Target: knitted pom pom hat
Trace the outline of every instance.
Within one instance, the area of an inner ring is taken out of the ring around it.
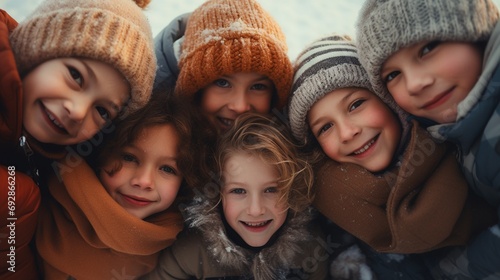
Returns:
[[[131,97],[123,114],[134,111],[146,104],[150,96],[156,70],[156,61],[151,30],[148,20],[142,10],[149,4],[150,0],[46,0],[39,5],[32,14],[19,24],[10,36],[10,40],[14,51],[17,65],[22,76],[40,64],[51,59],[69,57],[79,57],[93,59],[107,63],[118,69],[131,85]]]
[[[376,92],[390,94],[384,89],[384,84],[380,75],[382,66],[386,59],[400,49],[419,42],[436,40],[443,41],[458,41],[467,42],[484,41],[488,39],[499,18],[499,11],[495,4],[490,0],[367,0],[359,13],[357,24],[357,41],[361,63],[366,69]]]
[[[373,91],[366,72],[359,62],[356,46],[349,36],[345,36],[334,34],[316,40],[300,53],[295,63],[295,73],[292,88],[292,94],[289,101],[289,106],[288,110],[291,129],[294,137],[302,143],[307,143],[310,136],[307,122],[306,121],[307,115],[312,106],[323,97],[334,90],[342,88],[355,87],[364,88]],[[406,114],[394,104],[386,103],[393,110],[398,113],[401,123],[405,123]]]
[[[285,36],[278,24],[260,5],[256,0],[209,0],[194,11],[188,20],[184,40],[182,44],[179,65],[180,71],[175,90],[177,94],[193,97],[197,91],[205,87],[221,76],[242,72],[255,72],[268,77],[273,82],[277,92],[278,101],[277,108],[284,107],[290,89],[293,73],[291,63],[287,53],[287,48]]]

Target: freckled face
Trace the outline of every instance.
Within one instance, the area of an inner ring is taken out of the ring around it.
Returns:
[[[341,88],[333,91],[323,97],[312,106],[307,117],[310,128],[326,155],[337,162],[347,162],[357,164],[372,172],[377,172],[387,168],[393,158],[400,141],[401,129],[399,122],[395,114],[374,94],[366,89],[354,88]]]
[[[456,122],[458,104],[464,100],[476,83],[482,71],[482,52],[479,47],[471,43],[449,42],[422,42],[400,50],[387,59],[382,69],[381,76],[386,83],[387,87],[397,104],[412,115],[423,117],[441,123]]]
[[[277,169],[260,158],[244,153],[235,153],[228,158],[223,170],[224,184],[222,191],[222,200],[223,212],[228,223],[240,236],[247,244],[253,247],[259,247],[265,245],[279,228],[284,224],[287,214],[287,209],[285,205],[278,204],[279,198],[277,188],[277,183],[279,178]]]

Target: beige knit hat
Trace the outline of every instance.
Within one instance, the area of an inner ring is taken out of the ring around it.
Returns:
[[[189,18],[181,51],[181,55],[179,63],[180,72],[175,89],[176,93],[193,97],[196,92],[205,87],[219,77],[239,72],[256,72],[266,76],[273,81],[277,91],[278,99],[277,107],[280,108],[284,106],[290,90],[293,72],[290,60],[287,54],[287,48],[285,36],[278,24],[260,5],[256,0],[211,0],[206,2],[194,11]]]
[[[487,40],[499,19],[499,10],[491,0],[367,0],[359,13],[357,25],[357,42],[359,51],[360,61],[367,71],[376,92],[386,92],[380,74],[381,68],[386,59],[400,49],[419,42],[436,40],[445,41],[456,41],[471,42]]]
[[[22,76],[40,64],[51,59],[67,57],[79,57],[95,59],[112,65],[121,72],[131,85],[131,97],[128,104],[123,113],[124,114],[134,111],[145,105],[149,99],[152,89],[156,68],[156,62],[150,25],[142,9],[148,5],[150,0],[77,0],[46,0],[39,5],[32,14],[19,24],[10,37],[19,71]]]

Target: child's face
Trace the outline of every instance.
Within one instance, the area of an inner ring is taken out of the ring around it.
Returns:
[[[239,235],[247,244],[253,247],[259,247],[265,245],[276,231],[282,226],[286,219],[287,213],[285,205],[278,205],[278,194],[277,190],[278,182],[278,170],[258,157],[257,158],[245,153],[235,153],[229,157],[225,164],[223,172],[224,180],[224,185],[222,189],[222,204],[225,217],[228,223]]]
[[[366,89],[356,88],[341,88],[333,91],[326,95],[312,106],[308,114],[308,123],[312,132],[318,141],[326,155],[335,161],[352,163],[357,164],[372,172],[377,172],[386,168],[390,163],[398,146],[401,135],[401,128],[398,120],[394,113],[374,94]]]
[[[105,164],[103,169],[100,173],[101,180],[104,186],[113,199],[130,213],[138,218],[143,219],[151,215],[162,211],[171,206],[175,199],[183,178],[177,166],[179,139],[175,128],[171,125],[159,125],[145,128],[135,142],[123,149],[122,153],[118,159],[111,160]],[[110,170],[117,163],[113,160],[121,160],[122,168],[111,176],[104,170]]]
[[[274,85],[272,81],[265,76],[255,73],[235,73],[235,74],[223,76],[216,80],[205,88],[204,88],[201,99],[201,109],[205,116],[221,131],[225,131],[231,127],[238,116],[245,112],[251,111],[261,113],[268,113],[270,110],[272,95],[274,91]]]
[[[398,105],[409,113],[413,115],[430,119],[439,123],[447,123],[456,121],[457,111],[457,105],[465,98],[476,83],[481,73],[482,67],[482,54],[479,48],[471,43],[447,42],[422,42],[400,50],[387,59],[382,69],[381,76],[385,82],[389,91]]]
[[[72,58],[60,58],[46,61],[28,73],[23,82],[24,99],[23,104],[23,124],[28,133],[41,142],[62,145],[72,145],[89,139],[103,127],[106,122],[116,117],[123,106],[130,96],[130,88],[124,77],[110,65],[95,60]]]

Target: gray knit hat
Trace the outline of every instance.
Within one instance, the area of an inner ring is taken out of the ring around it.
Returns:
[[[499,10],[491,0],[367,0],[358,15],[357,30],[357,42],[360,55],[360,61],[367,71],[375,91],[381,93],[389,94],[384,88],[384,84],[380,76],[381,67],[387,58],[400,49],[419,42],[436,40],[445,41],[463,41],[468,42],[483,41],[488,39],[499,18]]]
[[[353,42],[349,36],[345,36],[333,34],[315,41],[300,53],[295,63],[295,73],[292,88],[292,94],[289,100],[289,106],[288,110],[290,125],[294,137],[302,143],[306,143],[308,139],[308,126],[306,122],[307,113],[314,104],[324,96],[334,90],[339,88],[354,87],[366,88],[372,91],[367,74],[360,64],[357,55],[357,50]]]
[[[129,81],[131,88],[131,95],[128,105],[123,111],[123,115],[134,111],[144,106],[150,98],[156,69],[156,58],[154,52],[153,39],[150,24],[143,10],[151,0],[45,0],[23,21],[16,27],[10,36],[10,40],[15,56],[18,69],[23,76],[40,64],[51,59],[67,57],[80,57],[98,60],[114,66]]]

